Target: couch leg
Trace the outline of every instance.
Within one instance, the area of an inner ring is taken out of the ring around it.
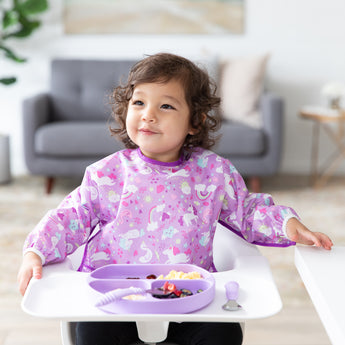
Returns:
[[[55,179],[54,177],[49,176],[47,177],[46,178],[46,194],[50,194],[52,190]]]
[[[255,193],[260,193],[261,191],[261,181],[259,177],[258,176],[254,176],[249,178],[249,182],[250,190]]]

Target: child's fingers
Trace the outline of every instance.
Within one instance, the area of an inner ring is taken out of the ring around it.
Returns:
[[[28,285],[29,281],[22,281],[19,286],[19,290],[21,295],[24,296],[26,290]]]
[[[23,271],[25,272],[20,272],[18,276],[19,292],[24,296],[26,290],[30,280],[31,280],[32,276],[32,272],[30,271]]]
[[[29,283],[32,278],[39,279],[41,279],[42,275],[42,266],[38,264],[36,266],[35,264],[32,268],[26,266],[22,267],[19,273],[17,278],[19,291],[22,295],[24,295],[26,290]]]
[[[332,241],[326,234],[319,232],[312,232],[296,218],[292,218],[288,220],[286,231],[289,239],[293,241],[301,244],[310,245],[314,245],[318,247],[322,247],[328,250],[330,250],[333,245]]]
[[[321,247],[325,249],[330,250],[333,245],[333,244],[329,237],[323,233],[317,232],[313,233],[313,231],[310,235],[311,239],[313,242],[312,244],[316,245],[317,247]]]
[[[321,247],[321,243],[317,235],[313,232],[309,230],[309,229],[302,225],[295,230],[295,242],[307,245],[314,245],[318,247]]]
[[[33,277],[36,279],[41,279],[42,275],[42,266],[38,265],[39,266],[34,266],[33,269]]]
[[[318,236],[314,233],[310,231],[308,231],[307,234],[309,238],[312,243],[313,244],[318,247],[321,247],[321,243]]]
[[[330,250],[333,245],[333,243],[331,239],[325,234],[321,233],[316,233],[320,236],[319,237],[322,247],[328,250]]]

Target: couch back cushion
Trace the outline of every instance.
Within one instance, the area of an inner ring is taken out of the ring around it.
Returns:
[[[51,76],[51,92],[52,98],[53,120],[58,121],[85,121],[108,120],[111,112],[110,97],[113,89],[121,83],[125,83],[130,69],[136,61],[132,60],[82,60],[56,59],[52,61]]]

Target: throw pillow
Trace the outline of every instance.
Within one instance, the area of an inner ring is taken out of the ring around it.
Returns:
[[[259,102],[260,96],[263,90],[263,82],[265,74],[266,66],[269,55],[262,55],[264,56],[231,59],[222,64],[220,74],[220,96],[222,100],[220,109],[223,117],[226,119],[240,122],[253,127],[258,128],[262,127],[262,122],[259,110]]]

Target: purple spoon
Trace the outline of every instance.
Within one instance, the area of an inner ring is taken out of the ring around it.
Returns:
[[[230,281],[225,284],[226,294],[226,296],[228,300],[222,307],[224,310],[229,311],[234,311],[238,310],[242,308],[237,302],[238,295],[239,289],[239,284],[234,281]]]
[[[118,289],[112,290],[106,293],[99,299],[95,305],[96,307],[100,307],[108,304],[118,300],[126,296],[134,294],[144,294],[149,293],[154,297],[162,298],[166,298],[170,296],[173,292],[159,289],[147,289],[132,287],[128,287],[130,288]]]

